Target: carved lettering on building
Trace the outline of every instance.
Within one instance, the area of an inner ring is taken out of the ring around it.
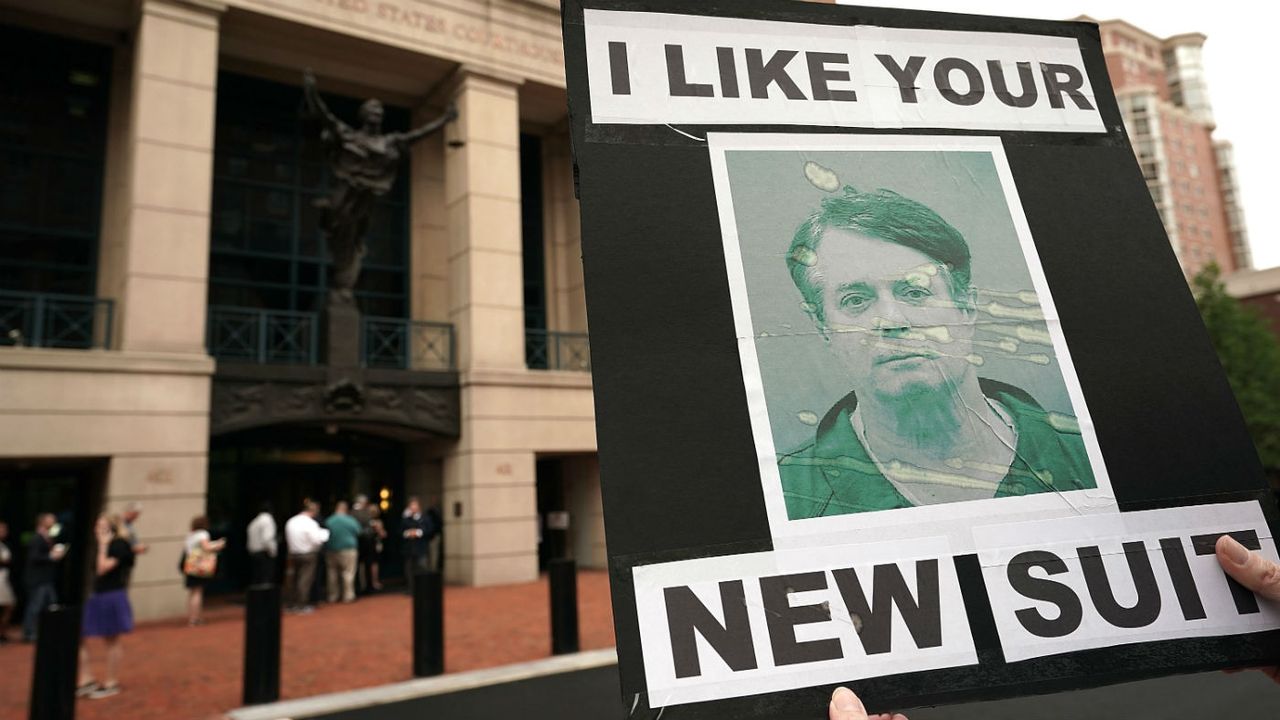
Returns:
[[[425,9],[428,5],[401,0],[307,0],[312,4],[346,12],[369,19],[369,25],[376,25],[403,34],[407,32],[448,38],[510,56],[519,61],[533,60],[553,67],[558,75],[563,66],[563,49],[557,42],[542,42],[495,30],[479,21],[473,23],[454,19]]]

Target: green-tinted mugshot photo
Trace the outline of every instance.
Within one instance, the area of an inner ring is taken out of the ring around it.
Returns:
[[[761,151],[730,151],[725,153],[759,366],[786,512],[789,520],[1094,488],[1097,484],[1047,322],[990,153],[954,151]]]

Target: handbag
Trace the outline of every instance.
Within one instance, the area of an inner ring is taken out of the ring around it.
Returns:
[[[201,578],[211,578],[216,574],[218,557],[216,553],[206,551],[200,548],[196,548],[186,554],[183,564],[183,571],[185,575]]]

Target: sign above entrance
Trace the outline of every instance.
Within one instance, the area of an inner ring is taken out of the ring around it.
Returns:
[[[762,0],[709,5],[660,0],[572,0],[564,4],[566,64],[579,192],[600,459],[622,683],[626,706],[671,718],[821,718],[834,684],[851,683],[880,710],[1058,691],[1187,671],[1275,663],[1280,656],[1280,608],[1240,589],[1217,565],[1213,543],[1224,533],[1276,560],[1276,504],[1138,168],[1107,78],[1097,26]]]

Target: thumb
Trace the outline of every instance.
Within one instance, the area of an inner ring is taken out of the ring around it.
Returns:
[[[850,690],[844,687],[839,687],[833,693],[829,708],[829,720],[867,720],[868,717],[864,706],[858,697]]]
[[[1280,602],[1280,566],[1256,552],[1251,552],[1232,537],[1225,535],[1218,539],[1215,549],[1220,564],[1227,574],[1260,597]]]

